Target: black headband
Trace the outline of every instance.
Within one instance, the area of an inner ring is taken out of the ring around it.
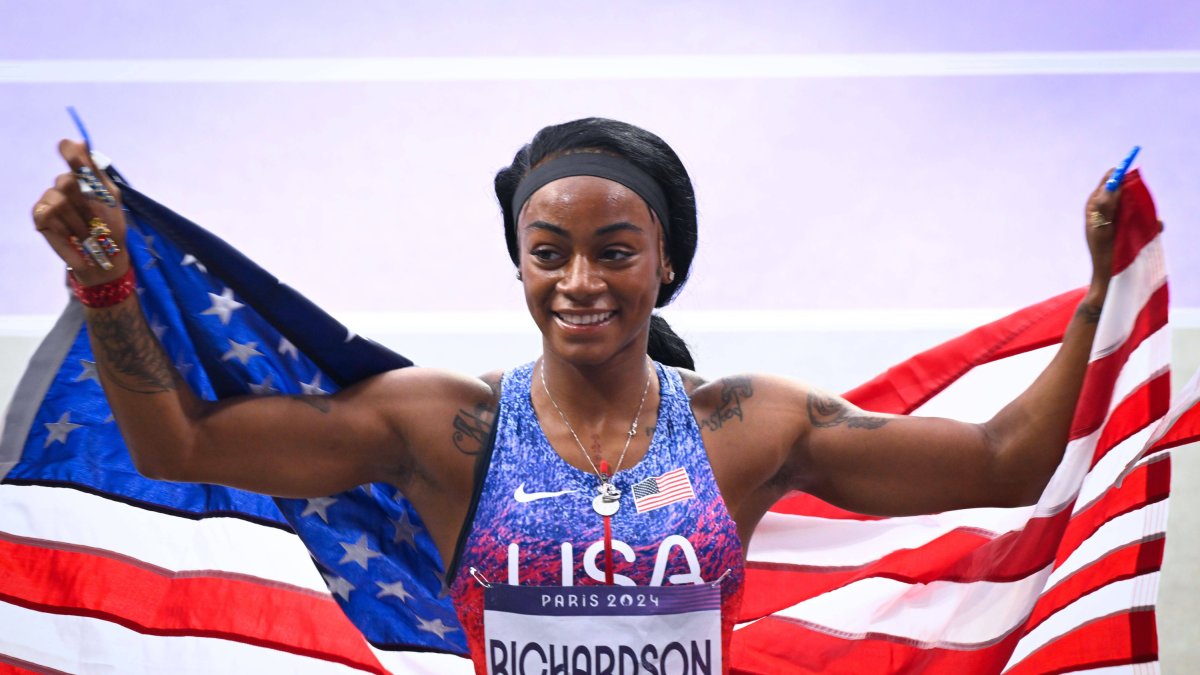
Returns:
[[[552,159],[531,170],[520,182],[515,192],[512,203],[514,223],[525,203],[533,193],[545,185],[559,179],[574,176],[592,176],[607,179],[621,184],[638,194],[652,210],[661,223],[665,242],[669,242],[668,225],[669,212],[665,195],[658,182],[646,172],[622,157],[597,152],[577,152]]]

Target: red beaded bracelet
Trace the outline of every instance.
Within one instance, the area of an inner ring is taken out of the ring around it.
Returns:
[[[91,308],[105,308],[113,306],[125,300],[136,288],[136,279],[131,265],[124,275],[111,281],[93,286],[85,286],[78,281],[69,269],[67,275],[71,290],[84,306]]]

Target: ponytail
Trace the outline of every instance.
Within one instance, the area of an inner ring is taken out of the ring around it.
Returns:
[[[667,366],[695,370],[695,364],[692,356],[685,341],[674,332],[665,320],[655,312],[650,318],[650,324],[648,348],[648,355],[654,360]]]

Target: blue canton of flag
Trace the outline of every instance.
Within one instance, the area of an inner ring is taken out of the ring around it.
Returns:
[[[302,539],[333,597],[374,648],[466,653],[466,643],[446,590],[442,560],[416,513],[392,485],[368,485],[336,495],[311,499],[278,499],[218,486],[153,481],[136,473],[101,389],[80,306],[73,300],[34,360],[10,411],[0,447],[0,477],[5,485],[62,487],[195,520],[228,516],[296,534]],[[326,394],[380,372],[412,364],[406,359],[353,333],[219,239],[132,189],[110,168],[109,174],[121,184],[130,224],[127,250],[138,274],[138,291],[149,325],[197,395],[210,400],[243,395]]]

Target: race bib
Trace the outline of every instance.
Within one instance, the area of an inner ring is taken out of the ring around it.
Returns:
[[[635,675],[718,674],[722,673],[721,595],[719,586],[708,584],[649,587],[604,586],[542,587],[494,584],[484,589],[484,624],[487,672],[493,675]]]

